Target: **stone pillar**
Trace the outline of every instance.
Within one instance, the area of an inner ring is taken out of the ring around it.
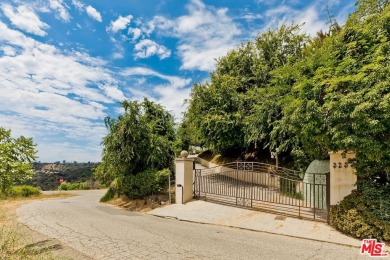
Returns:
[[[176,169],[176,204],[183,204],[193,199],[193,159],[188,159],[188,151],[181,151],[181,158],[177,158],[175,161]]]
[[[334,205],[341,201],[347,195],[351,194],[351,191],[355,189],[355,185],[357,180],[357,176],[354,169],[348,161],[348,159],[352,159],[355,158],[355,153],[351,151],[344,153],[341,151],[336,152],[329,152],[330,158],[330,205]]]

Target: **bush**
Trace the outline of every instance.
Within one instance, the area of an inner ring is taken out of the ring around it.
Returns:
[[[122,194],[126,196],[131,199],[138,199],[167,190],[168,186],[168,177],[170,174],[170,169],[164,169],[159,171],[154,169],[146,170],[135,175],[126,176],[123,178],[117,178],[114,180],[106,194],[101,198],[100,202],[105,202],[117,197],[118,194]]]
[[[40,194],[41,192],[39,189],[31,186],[22,185],[24,186],[15,186],[11,187],[7,193],[8,196],[13,197],[27,197],[36,196]]]
[[[330,223],[335,228],[344,233],[360,239],[367,238],[374,238],[381,241],[390,242],[390,191],[388,188],[380,186],[370,186],[372,187],[367,187],[362,191],[354,191],[349,195],[345,197],[343,201],[331,208]]]
[[[90,185],[86,182],[80,183],[71,183],[63,182],[58,188],[58,190],[88,190],[90,189]]]
[[[122,184],[123,194],[130,198],[142,198],[149,195],[160,192],[168,187],[168,177],[170,173],[169,169],[164,169],[159,171],[152,169],[153,170],[148,170],[141,172],[136,175],[126,176]]]
[[[62,182],[58,188],[58,190],[61,190],[59,191],[64,190],[64,191],[68,190],[69,184],[66,182]]]
[[[100,200],[100,202],[106,202],[111,200],[117,198],[117,194],[115,189],[111,187],[110,187],[103,197]]]

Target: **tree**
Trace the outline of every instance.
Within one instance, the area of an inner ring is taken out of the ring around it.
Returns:
[[[173,146],[175,139],[174,120],[173,116],[160,105],[153,102],[145,98],[143,102],[133,101],[123,101],[122,106],[125,110],[124,114],[115,119],[107,117],[105,121],[109,133],[102,141],[103,146],[102,163],[95,169],[95,176],[103,183],[109,185],[114,181],[119,194],[125,194],[133,196],[133,191],[129,190],[129,183],[133,183],[135,176],[147,171],[147,176],[152,171],[159,171],[168,168],[173,168],[174,153]]]
[[[274,126],[269,122],[280,118],[281,105],[277,100],[279,96],[289,91],[294,81],[294,74],[289,72],[288,66],[301,58],[303,46],[307,41],[308,37],[300,32],[300,25],[293,24],[289,26],[284,26],[274,31],[270,30],[258,36],[254,42],[249,42],[238,47],[219,59],[215,71],[211,73],[211,83],[195,84],[192,90],[188,108],[183,123],[186,128],[199,130],[191,130],[207,147],[212,149],[216,152],[228,154],[234,151],[242,151],[251,147],[263,147],[278,146],[269,138]],[[275,73],[281,74],[280,81],[274,82],[279,78]]]
[[[301,33],[299,25],[284,25],[276,30],[270,30],[260,35],[253,41],[236,48],[218,60],[216,70],[212,72],[210,82],[194,85],[185,118],[182,126],[189,129],[208,147],[215,152],[224,153],[257,149],[277,150],[293,156],[296,167],[304,170],[312,159],[327,159],[328,151],[345,150],[353,150],[357,152],[355,164],[360,180],[366,180],[386,185],[390,185],[390,57],[390,6],[387,0],[357,0],[357,10],[350,15],[344,26],[340,26],[332,20],[328,31],[318,33],[316,37],[311,38]]]
[[[7,130],[1,127],[0,128],[0,193],[5,193],[10,187],[16,183],[21,183],[33,175],[32,163],[36,158],[36,153],[35,146],[36,146],[33,142],[32,138],[26,138],[22,136],[18,138],[11,137],[11,130]]]

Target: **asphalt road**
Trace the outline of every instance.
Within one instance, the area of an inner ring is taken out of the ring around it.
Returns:
[[[105,191],[85,191],[77,192],[79,196],[58,200],[48,200],[35,202],[24,205],[17,209],[18,220],[33,229],[50,237],[58,239],[63,243],[94,259],[253,259],[353,259],[369,259],[358,254],[360,249],[301,239],[224,227],[185,222],[155,217],[146,214],[132,212],[99,203],[99,199]]]

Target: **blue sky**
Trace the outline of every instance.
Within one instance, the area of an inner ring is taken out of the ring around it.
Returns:
[[[146,97],[160,103],[173,113],[178,123],[184,110],[183,102],[188,96],[193,83],[207,81],[217,59],[239,44],[255,38],[257,34],[287,22],[305,23],[301,29],[311,35],[327,27],[327,8],[340,24],[344,23],[349,13],[354,10],[354,1],[344,0],[317,1],[233,0],[222,1],[180,0],[126,0],[121,1],[71,0],[2,0],[0,4],[0,126],[12,130],[15,136],[22,135],[33,138],[37,146],[40,161],[100,161],[101,149],[100,143],[106,132],[103,121],[107,115],[115,117],[121,112],[119,102],[124,99],[141,100]]]

